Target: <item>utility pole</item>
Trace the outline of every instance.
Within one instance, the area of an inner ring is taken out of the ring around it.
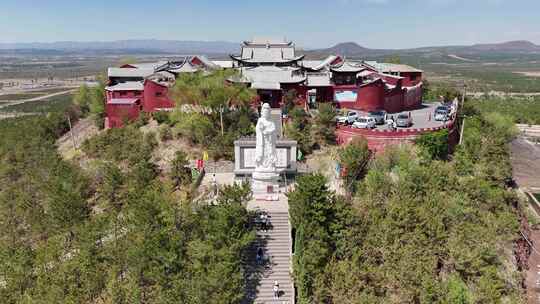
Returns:
[[[461,107],[465,106],[464,105],[465,98],[466,92],[466,87],[467,87],[465,82],[464,80],[463,87],[463,91],[461,101]]]
[[[458,106],[458,110],[460,110],[463,112],[465,97],[466,93],[466,86],[467,88],[465,81],[463,83],[463,91],[461,101],[461,110]],[[464,114],[463,117],[460,133],[459,145],[461,145],[463,141],[463,136],[465,121],[466,116]],[[458,115],[458,113],[455,114]]]
[[[67,115],[68,124],[70,129],[70,134],[74,150],[76,150],[77,149],[75,140],[73,131],[71,122],[70,117],[71,116]]]
[[[220,114],[220,118],[221,130],[221,134],[223,137],[224,133],[223,118],[223,106],[220,106],[220,110],[219,108]]]
[[[463,136],[465,121],[465,117],[463,117],[461,128],[460,134],[459,145],[461,145],[463,141]]]

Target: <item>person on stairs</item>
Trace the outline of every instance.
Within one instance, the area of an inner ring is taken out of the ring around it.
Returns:
[[[278,281],[274,281],[273,291],[274,299],[279,299],[279,285]]]
[[[260,246],[257,250],[256,260],[258,265],[262,264],[263,259],[264,255],[263,249]]]
[[[265,232],[267,232],[268,228],[268,215],[266,213],[262,213],[260,216],[261,224],[261,229]]]

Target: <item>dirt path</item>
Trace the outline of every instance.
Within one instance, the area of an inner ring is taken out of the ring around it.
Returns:
[[[511,144],[511,161],[513,169],[513,176],[517,183],[523,188],[540,188],[540,145],[537,145],[523,138],[516,138]]]
[[[98,129],[91,118],[86,118],[80,120],[73,125],[73,139],[71,136],[72,132],[68,132],[58,139],[56,143],[57,144],[59,153],[66,159],[73,157],[75,151],[74,146],[79,149],[83,141],[99,133]]]
[[[526,273],[525,283],[527,290],[527,304],[536,304],[540,303],[540,284],[536,284],[540,282],[540,254],[533,249],[529,258],[528,263],[529,269]],[[540,230],[531,230],[530,240],[536,248],[540,243]]]
[[[74,89],[70,89],[68,90],[54,93],[46,95],[44,95],[28,99],[20,100],[11,102],[7,101],[0,104],[0,109],[8,106],[20,104],[33,101],[37,101],[46,99],[52,97],[68,94],[76,90]]]

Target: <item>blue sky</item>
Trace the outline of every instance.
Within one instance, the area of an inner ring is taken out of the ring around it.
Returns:
[[[240,41],[256,36],[287,37],[303,47],[326,47],[338,42],[353,41],[370,48],[402,48],[422,46],[498,42],[512,40],[530,40],[540,45],[540,0],[336,0],[332,1],[312,0],[293,1],[279,0],[215,0],[184,1],[160,0],[148,1],[108,0],[71,1],[63,0],[22,0],[14,1],[0,0],[0,42],[40,42],[73,40],[83,41],[133,39],[215,40]]]

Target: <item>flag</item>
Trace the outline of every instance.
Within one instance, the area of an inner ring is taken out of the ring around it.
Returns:
[[[209,157],[207,151],[203,151],[203,156],[202,158],[205,162],[208,161]]]

